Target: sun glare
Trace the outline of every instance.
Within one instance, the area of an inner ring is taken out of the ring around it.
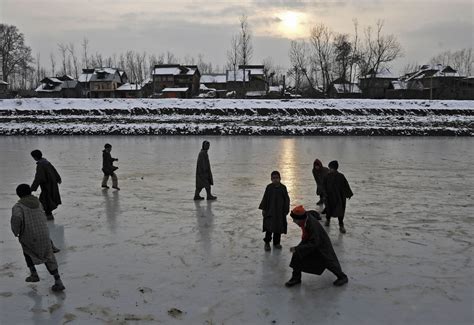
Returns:
[[[286,11],[277,16],[281,19],[280,25],[280,29],[283,34],[287,36],[299,36],[300,32],[301,26],[300,27],[301,14],[294,12],[290,11]]]

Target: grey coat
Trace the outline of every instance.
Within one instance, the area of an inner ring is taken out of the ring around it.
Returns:
[[[30,195],[20,199],[12,208],[11,227],[13,234],[19,238],[24,254],[30,256],[34,264],[50,263],[50,265],[57,267],[57,263],[52,250],[51,242],[45,214],[42,206],[39,200],[34,195]]]

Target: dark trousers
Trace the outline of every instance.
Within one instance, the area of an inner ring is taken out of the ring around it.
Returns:
[[[36,272],[36,269],[34,264],[30,256],[26,254],[24,254],[25,260],[28,268],[33,272],[33,271]],[[44,263],[49,273],[55,277],[58,276],[58,269],[56,268],[52,269],[54,268],[48,264],[50,263]]]
[[[344,226],[344,217],[337,217],[338,219],[339,224],[340,228],[342,226]],[[329,222],[331,218],[332,217],[327,215],[326,218]]]
[[[331,266],[327,266],[326,268],[335,275],[338,279],[346,276],[344,272],[342,270],[340,266],[332,265]],[[298,268],[294,267],[293,266],[292,278],[299,279],[301,279],[301,276],[302,270]],[[296,255],[294,253],[292,257],[292,262],[289,264],[298,264],[293,262],[294,260],[295,259],[300,258]]]
[[[266,230],[265,235],[264,242],[269,243],[272,241],[272,234],[273,236],[273,245],[277,245],[280,244],[281,236],[281,234],[279,233],[274,233],[267,231]]]
[[[195,196],[197,197],[200,196],[200,192],[201,192],[203,188],[202,187],[200,188],[196,188],[195,192]],[[211,192],[211,187],[209,186],[210,187],[205,187],[206,193],[208,197],[212,195]]]

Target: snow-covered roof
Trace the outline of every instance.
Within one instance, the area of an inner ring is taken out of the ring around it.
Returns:
[[[175,65],[169,66],[163,65],[165,66],[155,66],[152,72],[152,75],[193,75],[196,73],[197,67],[191,66],[185,66]]]
[[[264,65],[239,65],[239,67],[238,68],[243,70],[245,66],[245,70],[247,71],[247,70],[251,72],[251,76],[264,76]]]
[[[225,83],[227,82],[225,74],[203,74],[200,79],[200,83],[202,84],[209,83]]]
[[[93,74],[94,73],[83,73],[79,76],[78,81],[82,83],[87,82],[89,82]]]
[[[243,75],[244,77],[243,70],[238,69],[240,70],[233,71],[235,70],[227,70],[226,74],[226,78],[227,82],[233,82],[235,81],[240,82],[238,81],[243,82]],[[245,71],[245,77],[246,75],[245,81],[249,81],[250,79],[250,71],[248,70]]]
[[[373,78],[388,79],[397,79],[398,77],[392,74],[390,70],[389,69],[384,67],[385,68],[381,68],[375,75],[373,73],[369,73],[362,77],[360,78],[362,79],[366,78],[369,79]]]
[[[124,91],[141,90],[142,86],[138,84],[132,83],[126,83],[115,89],[118,91]]]
[[[62,88],[61,85],[62,84],[57,84],[55,87],[47,89],[43,88],[48,85],[46,83],[42,83],[34,90],[37,92],[43,92],[47,93],[56,92],[60,92]]]
[[[407,88],[407,83],[405,81],[399,80],[393,80],[395,81],[391,81],[391,82],[393,89],[398,90],[408,89]]]
[[[435,65],[425,65],[421,66],[419,70],[408,75],[406,80],[412,80],[421,79],[429,77],[460,77],[460,74],[456,70],[449,66],[444,66],[441,64],[437,64]]]
[[[333,86],[337,93],[362,93],[362,92],[358,85],[353,83],[354,84],[346,84],[335,83]]]
[[[189,88],[187,87],[175,87],[177,88],[167,87],[169,88],[165,88],[160,92],[187,92]]]

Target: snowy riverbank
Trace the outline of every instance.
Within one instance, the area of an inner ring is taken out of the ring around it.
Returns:
[[[37,135],[98,135],[102,134],[159,135],[449,135],[470,136],[474,135],[474,101],[385,100],[347,99],[250,100],[228,99],[213,100],[189,99],[46,99],[32,98],[0,100],[0,135],[18,135],[22,134]]]

